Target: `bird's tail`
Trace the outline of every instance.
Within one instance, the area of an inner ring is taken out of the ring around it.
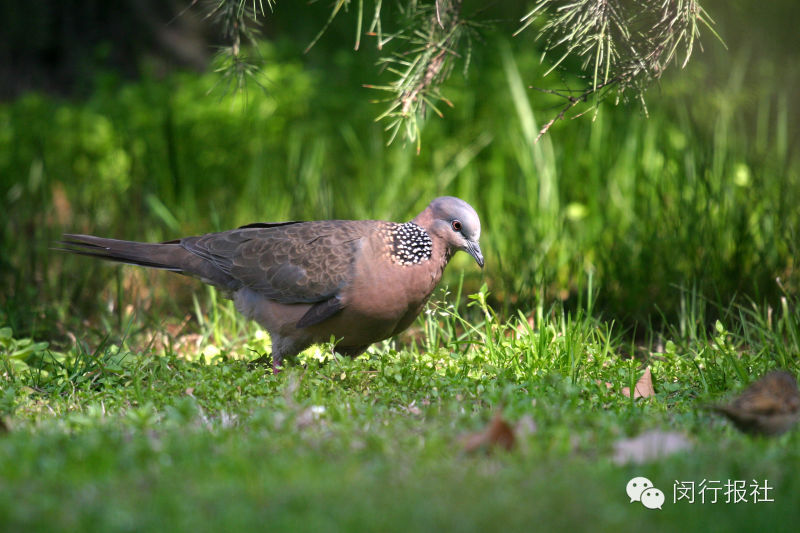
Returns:
[[[210,262],[192,253],[182,246],[178,240],[161,243],[147,243],[104,238],[88,235],[64,234],[57,250],[82,255],[123,263],[166,270],[197,277],[208,283],[224,288],[231,289],[234,280]]]
[[[182,259],[188,252],[178,244],[164,243],[146,243],[97,237],[89,235],[65,234],[59,244],[63,246],[60,251],[95,257],[118,262],[179,272],[183,272]]]

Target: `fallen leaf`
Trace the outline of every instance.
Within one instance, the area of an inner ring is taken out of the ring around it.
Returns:
[[[500,447],[506,450],[511,450],[515,444],[515,439],[513,430],[509,424],[503,419],[501,413],[497,412],[491,420],[484,431],[471,434],[462,437],[461,442],[463,447],[466,452],[471,453],[481,449],[489,451],[496,447]]]
[[[185,389],[185,393],[187,396],[194,397],[193,395],[194,389],[193,387],[189,387]]]
[[[651,370],[648,367],[636,384],[634,389],[633,398],[646,398],[654,396],[655,392],[653,387]],[[622,392],[623,396],[631,397],[630,387],[623,387]]]
[[[668,456],[691,448],[692,444],[685,434],[677,432],[666,432],[658,430],[651,430],[632,438],[619,440],[614,445],[614,462],[620,465],[630,463],[641,464]]]
[[[602,382],[601,380],[597,379],[596,378],[595,382],[597,385],[602,387],[604,385],[606,389],[610,390],[611,389],[613,388],[613,384],[609,382]]]
[[[741,431],[746,433],[772,436],[781,434],[792,428],[800,418],[800,395],[794,375],[788,372],[780,370],[770,372],[749,386],[728,405],[720,405],[714,406],[710,408],[724,415]]]

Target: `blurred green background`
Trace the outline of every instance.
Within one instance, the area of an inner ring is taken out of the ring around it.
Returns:
[[[157,324],[163,315],[186,316],[199,285],[176,276],[113,268],[84,258],[62,256],[49,249],[64,231],[138,240],[161,240],[225,229],[255,221],[332,218],[409,219],[437,195],[452,194],[471,202],[483,219],[484,272],[457,256],[445,280],[455,286],[463,270],[465,294],[488,283],[492,304],[503,317],[561,300],[569,308],[591,291],[595,299],[592,309],[636,337],[655,332],[685,315],[688,307],[704,306],[708,321],[735,302],[775,305],[783,295],[796,293],[800,279],[796,267],[800,237],[800,183],[798,86],[800,39],[797,2],[703,1],[728,49],[705,31],[702,48],[685,69],[673,68],[647,95],[648,117],[637,103],[603,104],[598,115],[559,122],[538,144],[533,142],[539,127],[559,111],[559,101],[528,87],[561,88],[560,75],[542,78],[541,45],[530,32],[511,38],[525,3],[493,7],[497,22],[476,44],[467,77],[457,72],[443,90],[454,105],[425,123],[419,156],[412,145],[392,144],[375,118],[383,109],[363,84],[380,82],[373,42],[353,51],[354,19],[341,15],[308,54],[302,52],[327,20],[329,5],[281,1],[264,26],[264,70],[246,92],[225,96],[215,89],[221,79],[208,64],[217,38],[213,27],[193,10],[173,20],[186,3],[133,0],[113,5],[98,1],[5,3],[0,14],[0,98],[0,321],[20,335],[67,343],[72,334],[133,312],[130,305]]]

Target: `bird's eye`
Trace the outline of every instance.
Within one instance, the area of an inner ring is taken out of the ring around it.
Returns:
[[[454,231],[460,231],[462,228],[462,223],[458,220],[453,220],[451,224],[452,227]]]

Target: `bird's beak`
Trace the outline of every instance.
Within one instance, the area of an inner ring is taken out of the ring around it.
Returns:
[[[478,243],[475,241],[468,240],[467,243],[466,250],[476,261],[478,265],[482,268],[484,267],[484,259]]]

